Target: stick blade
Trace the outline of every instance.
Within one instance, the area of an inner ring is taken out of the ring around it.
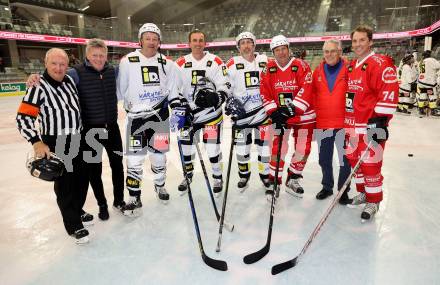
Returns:
[[[298,261],[298,257],[294,257],[296,258],[290,260],[276,265],[272,267],[271,271],[272,275],[275,275],[296,266]]]
[[[205,254],[201,256],[206,265],[210,266],[210,267],[220,271],[227,271],[228,269],[227,263],[225,261],[219,260],[214,259],[209,257]]]
[[[265,256],[266,256],[269,251],[269,247],[267,243],[265,246],[258,251],[245,256],[243,259],[244,263],[247,264],[252,264],[258,261],[264,257]]]

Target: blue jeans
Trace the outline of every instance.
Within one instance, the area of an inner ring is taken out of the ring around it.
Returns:
[[[341,188],[351,172],[351,167],[345,155],[344,143],[345,135],[344,129],[317,129],[315,132],[315,137],[318,143],[319,155],[319,164],[321,167],[323,176],[322,181],[323,189],[330,191],[333,191],[334,184],[333,169],[332,161],[333,162],[334,145],[336,144],[336,148],[338,153],[339,163],[338,190]],[[350,185],[348,185],[346,192],[350,191]]]

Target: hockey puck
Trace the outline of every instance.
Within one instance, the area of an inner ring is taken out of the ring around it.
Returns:
[[[408,157],[413,157],[413,155],[414,154],[410,153],[409,152]]]

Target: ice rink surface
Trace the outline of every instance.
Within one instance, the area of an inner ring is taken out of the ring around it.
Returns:
[[[353,209],[338,205],[334,210],[300,263],[294,268],[275,276],[271,276],[270,269],[273,265],[296,256],[332,200],[317,201],[314,196],[321,190],[321,173],[317,158],[317,144],[313,142],[311,155],[305,169],[303,183],[305,194],[303,199],[294,198],[285,192],[283,187],[276,207],[271,250],[267,256],[255,264],[245,265],[242,260],[244,256],[261,248],[266,242],[270,205],[266,200],[257,172],[255,147],[252,148],[252,167],[251,186],[241,195],[236,188],[238,177],[235,156],[233,163],[226,218],[236,226],[233,233],[224,230],[221,253],[215,253],[218,227],[208,194],[200,165],[196,163],[196,173],[192,188],[204,246],[208,256],[227,261],[229,269],[226,273],[217,271],[205,265],[200,256],[187,195],[179,196],[177,188],[182,179],[177,145],[174,137],[168,159],[167,189],[172,197],[168,205],[160,204],[154,192],[150,167],[147,161],[142,195],[143,215],[135,219],[126,217],[111,209],[109,221],[100,221],[97,216],[98,210],[94,196],[90,188],[85,210],[95,215],[95,224],[90,227],[90,243],[79,247],[65,232],[56,203],[52,184],[31,177],[25,167],[25,157],[31,147],[17,132],[15,122],[15,113],[21,98],[17,97],[0,98],[0,217],[0,284],[20,284],[265,284],[440,284],[440,194],[439,190],[440,148],[440,120],[396,115],[390,126],[391,135],[386,147],[383,170],[384,179],[384,199],[374,220],[364,224],[360,223],[361,208]],[[226,121],[222,144],[225,174],[226,172],[230,141],[230,124]],[[103,178],[107,199],[111,204],[112,198],[110,167],[104,159]],[[222,197],[216,201],[221,210]],[[122,113],[119,126],[123,127]]]

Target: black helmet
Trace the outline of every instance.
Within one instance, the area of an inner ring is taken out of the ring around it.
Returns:
[[[26,165],[31,175],[46,181],[54,181],[61,176],[64,172],[65,167],[63,161],[52,152],[50,158],[36,158],[33,156],[28,155],[27,162],[26,160]]]

